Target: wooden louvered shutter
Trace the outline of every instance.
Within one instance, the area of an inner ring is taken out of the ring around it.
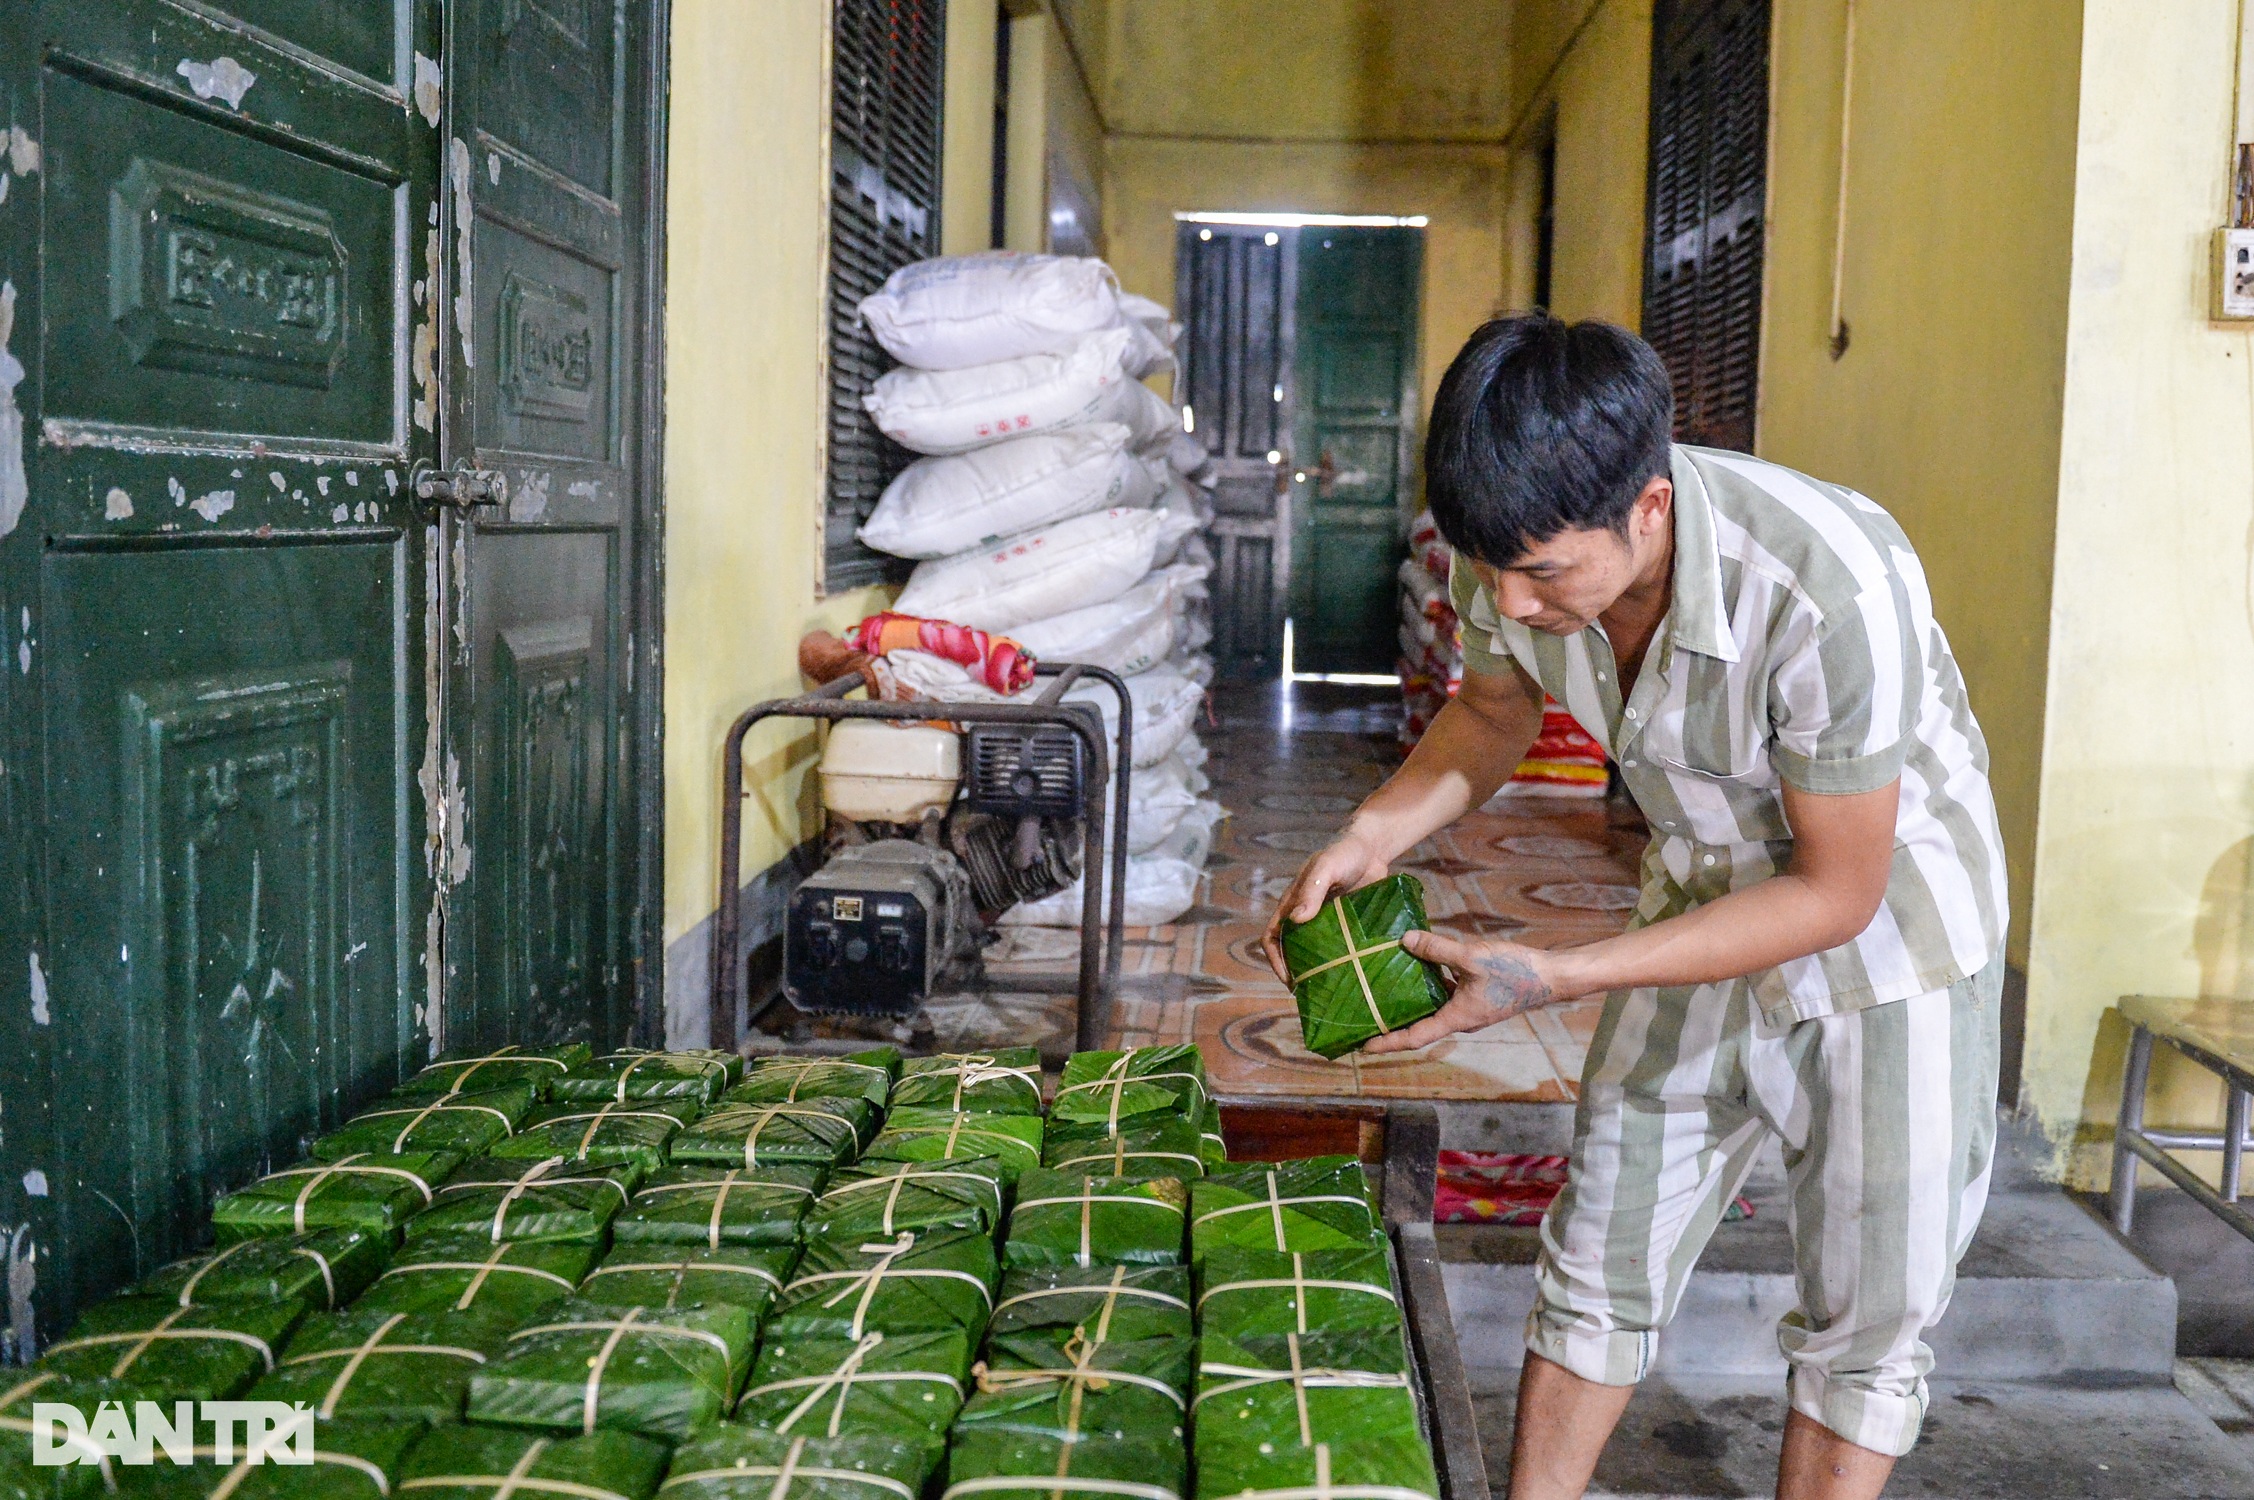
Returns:
[[[888,483],[913,456],[879,432],[862,407],[862,398],[893,361],[859,321],[857,305],[899,267],[936,254],[939,244],[945,0],[834,0],[829,317],[829,393],[824,586],[826,593],[905,577],[909,564],[869,549],[854,536]]]
[[[1668,366],[1676,390],[1676,438],[1689,443],[1751,452],[1754,445],[1763,268],[1770,0],[1662,0],[1655,15],[1649,162],[1649,234],[1642,332]]]

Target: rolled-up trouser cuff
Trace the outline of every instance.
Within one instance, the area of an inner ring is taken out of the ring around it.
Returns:
[[[1883,1391],[1830,1376],[1810,1365],[1795,1363],[1791,1369],[1789,1385],[1791,1407],[1854,1445],[1896,1458],[1908,1454],[1916,1443],[1928,1402],[1926,1382],[1916,1377],[1906,1393]]]
[[[1527,1350],[1590,1382],[1611,1386],[1635,1385],[1647,1374],[1657,1346],[1657,1331],[1592,1326],[1589,1315],[1554,1309],[1538,1302],[1528,1319],[1525,1339]]]

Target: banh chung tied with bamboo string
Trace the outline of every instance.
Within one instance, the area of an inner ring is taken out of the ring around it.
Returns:
[[[333,1310],[352,1301],[383,1272],[391,1253],[388,1235],[345,1229],[317,1229],[304,1234],[252,1237],[168,1264],[134,1286],[135,1293],[176,1300],[182,1306],[236,1302],[275,1303],[295,1298],[313,1310]]]
[[[871,1162],[837,1172],[808,1213],[802,1227],[806,1238],[836,1241],[889,1239],[904,1230],[925,1234],[950,1228],[994,1233],[1003,1221],[1004,1171],[994,1158],[976,1157],[962,1160]]]
[[[791,1245],[800,1239],[800,1224],[825,1170],[816,1165],[755,1168],[690,1166],[668,1167],[647,1179],[611,1226],[615,1243],[662,1243],[696,1245]]]
[[[943,1460],[944,1444],[939,1437],[922,1438],[910,1433],[843,1432],[833,1436],[795,1432],[787,1435],[734,1425],[711,1429],[677,1451],[663,1489],[666,1500],[917,1500],[928,1492],[930,1477]]]
[[[973,1343],[964,1329],[886,1332],[871,1330],[859,1336],[768,1340],[762,1347],[734,1414],[735,1421],[788,1434],[921,1431],[941,1438],[952,1424],[970,1386]]]
[[[396,1093],[379,1100],[351,1118],[343,1127],[314,1141],[310,1153],[318,1161],[334,1161],[361,1154],[379,1155],[447,1151],[467,1158],[483,1154],[522,1125],[535,1105],[535,1091],[530,1083],[516,1083],[472,1093],[432,1094]]]
[[[872,1106],[860,1098],[822,1097],[793,1103],[723,1104],[698,1119],[669,1144],[673,1162],[760,1168],[786,1164],[809,1165],[825,1171],[853,1159],[873,1125]]]
[[[354,1309],[339,1313],[313,1315],[300,1324],[271,1371],[246,1393],[245,1400],[308,1403],[322,1422],[337,1418],[435,1423],[459,1420],[470,1379],[496,1355],[516,1317],[513,1310],[423,1313]]]
[[[436,1192],[429,1207],[406,1221],[405,1232],[410,1242],[429,1234],[472,1232],[494,1241],[575,1241],[602,1244],[612,1220],[624,1209],[643,1174],[639,1166],[629,1163],[595,1167],[558,1155],[533,1160],[486,1157],[463,1164]]]
[[[1408,952],[1399,942],[1405,933],[1428,929],[1422,884],[1412,875],[1396,874],[1328,900],[1315,917],[1305,923],[1281,922],[1280,942],[1297,1004],[1306,1049],[1333,1060],[1378,1036],[1398,1030],[1437,1012],[1449,995],[1438,968]]]
[[[465,1425],[434,1428],[415,1445],[403,1465],[394,1500],[584,1500],[651,1500],[665,1475],[668,1455],[664,1443],[609,1428],[566,1437],[509,1428]]]
[[[1187,1268],[1172,1265],[1120,1266],[1014,1269],[1005,1273],[989,1328],[989,1338],[1037,1336],[1059,1345],[1078,1335],[1101,1341],[1131,1341],[1170,1337],[1187,1339],[1194,1336],[1192,1285]]]
[[[718,1248],[678,1244],[625,1242],[617,1245],[581,1282],[577,1294],[583,1299],[619,1307],[673,1308],[711,1304],[743,1307],[756,1320],[762,1319],[800,1258],[798,1245],[745,1246],[723,1245]]]
[[[436,1191],[458,1167],[464,1158],[448,1152],[400,1154],[357,1154],[329,1163],[303,1163],[268,1175],[217,1200],[212,1212],[214,1231],[222,1247],[246,1237],[300,1235],[315,1229],[342,1227],[395,1241],[405,1221],[431,1204]]]
[[[620,1308],[578,1299],[556,1305],[509,1334],[502,1353],[471,1377],[466,1415],[472,1420],[571,1432],[612,1428],[677,1442],[724,1415],[747,1370],[754,1338],[753,1319],[742,1307],[715,1305],[672,1309]]]
[[[1130,1178],[1033,1169],[1020,1179],[1001,1259],[1006,1267],[1178,1264],[1183,1260],[1188,1199],[1182,1180],[1174,1176]]]
[[[1042,1113],[1040,1056],[1036,1047],[1010,1047],[983,1053],[953,1053],[906,1060],[891,1093],[890,1105],[936,1108],[959,1113],[985,1113],[1037,1116]]]
[[[521,1320],[571,1295],[599,1257],[597,1244],[584,1241],[495,1241],[475,1231],[425,1234],[409,1240],[368,1290],[353,1304],[354,1310],[411,1313],[478,1312]]]

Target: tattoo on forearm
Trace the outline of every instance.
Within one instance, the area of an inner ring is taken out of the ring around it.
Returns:
[[[1508,955],[1490,955],[1478,959],[1477,968],[1489,1000],[1511,1016],[1547,1003],[1554,998],[1554,991],[1528,963]]]

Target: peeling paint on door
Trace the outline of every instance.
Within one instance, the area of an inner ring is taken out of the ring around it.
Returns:
[[[414,329],[411,364],[416,391],[413,419],[416,426],[425,431],[435,431],[436,393],[436,356],[438,313],[434,304],[440,271],[441,251],[439,230],[432,228],[426,233],[425,256],[425,277],[415,282],[416,304],[424,310]]]
[[[188,82],[190,90],[201,99],[223,101],[230,110],[239,110],[242,101],[259,77],[229,56],[220,56],[206,64],[183,58],[174,71]]]
[[[16,1226],[12,1233],[0,1227],[0,1258],[5,1260],[8,1319],[5,1339],[0,1339],[0,1354],[10,1353],[18,1365],[29,1365],[38,1354],[33,1299],[37,1284],[36,1267],[38,1252],[27,1222]]]
[[[29,494],[24,459],[24,424],[15,393],[26,374],[23,366],[10,350],[17,293],[12,280],[0,282],[0,538],[12,534],[20,519]]]
[[[46,1026],[52,1024],[48,987],[38,953],[35,949],[29,956],[29,987],[32,1021],[37,1025]]]
[[[236,502],[236,493],[232,490],[214,490],[199,497],[190,503],[189,507],[208,522],[215,523],[225,514],[233,509]]]
[[[457,283],[453,300],[453,315],[464,368],[475,369],[473,329],[474,321],[471,244],[473,223],[472,200],[472,162],[469,148],[460,137],[451,140],[450,158],[454,208],[457,269]]]
[[[522,470],[520,484],[510,498],[509,517],[511,521],[523,523],[536,522],[544,519],[547,511],[552,475],[547,471]]]
[[[105,519],[115,521],[131,519],[135,512],[129,492],[122,488],[113,486],[106,492],[104,509]]]
[[[11,125],[5,139],[8,164],[15,175],[26,176],[38,174],[43,168],[43,153],[41,144],[20,125]]]
[[[415,106],[429,125],[434,128],[439,124],[442,95],[442,71],[438,60],[416,52],[413,57],[414,71],[413,97]]]

